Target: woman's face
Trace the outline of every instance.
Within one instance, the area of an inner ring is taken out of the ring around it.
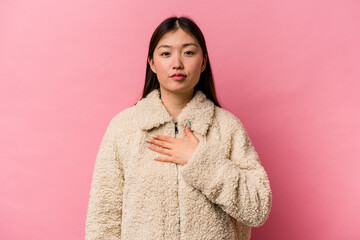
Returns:
[[[152,70],[157,76],[160,86],[163,90],[175,93],[183,93],[193,91],[194,86],[199,82],[201,72],[205,70],[207,57],[204,58],[202,50],[198,42],[190,35],[180,28],[173,32],[169,32],[163,36],[155,48],[153,56],[153,59],[148,59],[148,61]],[[181,80],[176,80],[171,77],[175,73],[180,73],[186,76]]]

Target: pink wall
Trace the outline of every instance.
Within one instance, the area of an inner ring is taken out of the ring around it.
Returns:
[[[253,229],[253,239],[293,239],[337,239],[359,239],[360,205],[360,166],[359,155],[360,52],[359,15],[360,5],[358,1],[279,1],[157,1],[156,7],[152,1],[40,1],[28,1],[2,0],[0,4],[0,170],[0,239],[68,239],[83,239],[89,190],[96,154],[107,124],[115,114],[136,102],[140,97],[144,79],[148,42],[155,27],[164,19],[172,14],[189,16],[197,22],[205,36],[213,69],[219,99],[224,106],[240,118],[246,127],[268,173],[273,193],[273,205],[270,217],[263,227]]]

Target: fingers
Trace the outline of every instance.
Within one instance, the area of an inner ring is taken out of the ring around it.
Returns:
[[[161,147],[164,148],[169,149],[173,149],[171,148],[172,144],[167,142],[158,140],[151,138],[150,139],[146,139],[147,142]]]
[[[159,153],[171,156],[171,153],[169,149],[164,148],[153,145],[148,144],[147,147],[150,149]]]
[[[164,135],[160,135],[158,134],[152,137],[155,139],[159,139],[157,140],[172,142],[173,137],[168,136]]]

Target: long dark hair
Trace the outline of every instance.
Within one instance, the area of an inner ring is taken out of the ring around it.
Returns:
[[[166,19],[156,28],[151,38],[149,45],[148,55],[148,59],[153,59],[153,55],[155,47],[163,36],[167,33],[171,31],[176,31],[179,27],[186,32],[194,37],[199,43],[202,49],[203,55],[207,56],[207,60],[206,67],[200,76],[199,82],[197,84],[194,88],[194,94],[197,90],[201,90],[205,94],[207,98],[211,100],[216,106],[221,107],[217,99],[216,94],[210,62],[208,55],[206,44],[204,37],[200,29],[194,22],[194,21],[186,17],[177,17],[173,16]],[[157,76],[151,69],[148,60],[147,62],[146,73],[144,87],[143,89],[142,98],[146,97],[152,90],[156,89],[160,90],[160,86],[158,81]]]

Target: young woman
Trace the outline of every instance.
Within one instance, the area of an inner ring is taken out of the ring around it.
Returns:
[[[243,125],[235,115],[220,107],[216,97],[211,68],[204,37],[197,25],[187,17],[172,17],[163,21],[154,32],[150,41],[144,90],[142,98],[134,105],[118,113],[110,122],[102,140],[95,164],[91,186],[86,223],[85,240],[98,239],[175,239],[233,239],[244,240],[250,239],[251,227],[258,227],[264,224],[269,215],[272,203],[272,195],[267,174]]]

